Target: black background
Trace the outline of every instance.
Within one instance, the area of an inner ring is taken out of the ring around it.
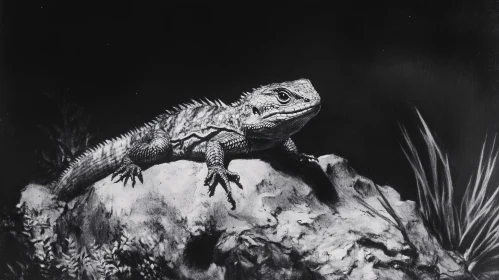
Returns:
[[[6,1],[1,3],[0,112],[2,131],[0,142],[0,176],[2,200],[15,202],[14,195],[35,176],[37,169],[35,151],[45,145],[38,125],[46,125],[58,121],[58,112],[44,96],[43,92],[66,92],[91,115],[90,131],[95,135],[94,144],[148,121],[165,109],[194,97],[205,96],[231,102],[242,92],[264,84],[302,78],[309,78],[324,100],[321,113],[293,138],[302,151],[318,155],[333,153],[348,159],[356,170],[380,183],[394,186],[406,198],[413,199],[416,192],[414,177],[400,147],[403,139],[397,123],[405,124],[413,135],[417,137],[417,120],[413,107],[417,106],[450,159],[457,187],[464,185],[476,167],[480,148],[486,133],[490,136],[498,130],[496,51],[499,42],[497,18],[499,6],[491,1],[333,1],[327,6],[316,6],[300,3],[277,6],[247,2],[230,5],[201,5],[192,3],[182,7],[164,1],[152,4],[145,1],[124,2],[58,1]]]

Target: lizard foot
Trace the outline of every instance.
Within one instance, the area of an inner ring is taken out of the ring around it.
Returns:
[[[304,154],[303,153],[298,155],[299,159],[301,162],[305,161],[309,163],[314,163],[318,164],[319,162],[319,161],[316,157],[312,155]]]
[[[236,208],[236,204],[233,198],[230,185],[230,181],[234,181],[234,182],[238,183],[240,178],[238,174],[234,172],[229,171],[222,167],[208,167],[208,174],[205,180],[205,185],[209,186],[209,197],[213,196],[215,192],[216,186],[219,181],[226,192],[228,201],[232,206],[231,210],[234,210]],[[236,184],[241,188],[243,187],[239,184]]]
[[[130,179],[132,183],[132,187],[134,187],[136,182],[136,177],[138,178],[141,183],[143,183],[143,179],[142,172],[140,167],[132,163],[126,163],[123,165],[118,169],[114,172],[111,179],[113,180],[116,176],[120,175],[120,177],[113,183],[116,183],[120,181],[123,181],[125,186],[127,182]]]

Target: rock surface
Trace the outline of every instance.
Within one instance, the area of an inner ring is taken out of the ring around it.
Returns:
[[[144,183],[134,186],[113,183],[109,177],[95,184],[93,190],[64,206],[55,200],[43,186],[29,185],[23,192],[20,203],[33,213],[33,219],[51,225],[36,233],[41,239],[48,237],[59,240],[72,236],[81,244],[89,248],[101,244],[117,247],[143,261],[139,266],[161,266],[166,276],[172,279],[441,279],[464,276],[462,268],[453,253],[443,250],[425,228],[413,201],[401,201],[398,193],[390,187],[380,186],[380,190],[397,217],[390,215],[375,185],[369,180],[355,173],[342,158],[331,155],[319,157],[320,165],[337,189],[340,199],[334,207],[326,206],[317,200],[311,188],[298,177],[275,169],[262,160],[233,160],[228,168],[241,176],[242,190],[233,185],[233,194],[238,209],[231,211],[222,188],[218,187],[214,197],[208,197],[207,187],[202,184],[207,173],[206,164],[187,161],[180,161],[153,166],[143,172]]]

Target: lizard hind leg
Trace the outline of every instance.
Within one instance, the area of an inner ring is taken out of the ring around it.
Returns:
[[[142,169],[137,165],[132,162],[130,158],[127,155],[122,162],[122,165],[113,173],[112,178],[113,179],[117,176],[119,175],[119,178],[113,183],[116,183],[122,180],[125,186],[128,181],[130,179],[132,183],[132,187],[134,187],[136,183],[136,179],[134,178],[138,178],[141,183],[143,183]]]
[[[171,152],[171,146],[169,138],[164,131],[152,130],[142,138],[136,140],[128,150],[121,163],[121,166],[112,174],[112,179],[119,175],[119,179],[115,182],[123,181],[125,186],[129,179],[132,183],[132,187],[134,187],[136,183],[136,177],[143,184],[142,167],[164,160]]]

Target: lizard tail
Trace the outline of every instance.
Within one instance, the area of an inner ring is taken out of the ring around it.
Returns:
[[[128,149],[133,141],[141,137],[146,133],[146,128],[132,131],[112,140],[106,141],[86,151],[80,156],[71,162],[68,168],[66,168],[57,181],[53,182],[50,186],[54,194],[61,200],[68,201],[83,193],[95,182],[104,178],[118,168]]]

